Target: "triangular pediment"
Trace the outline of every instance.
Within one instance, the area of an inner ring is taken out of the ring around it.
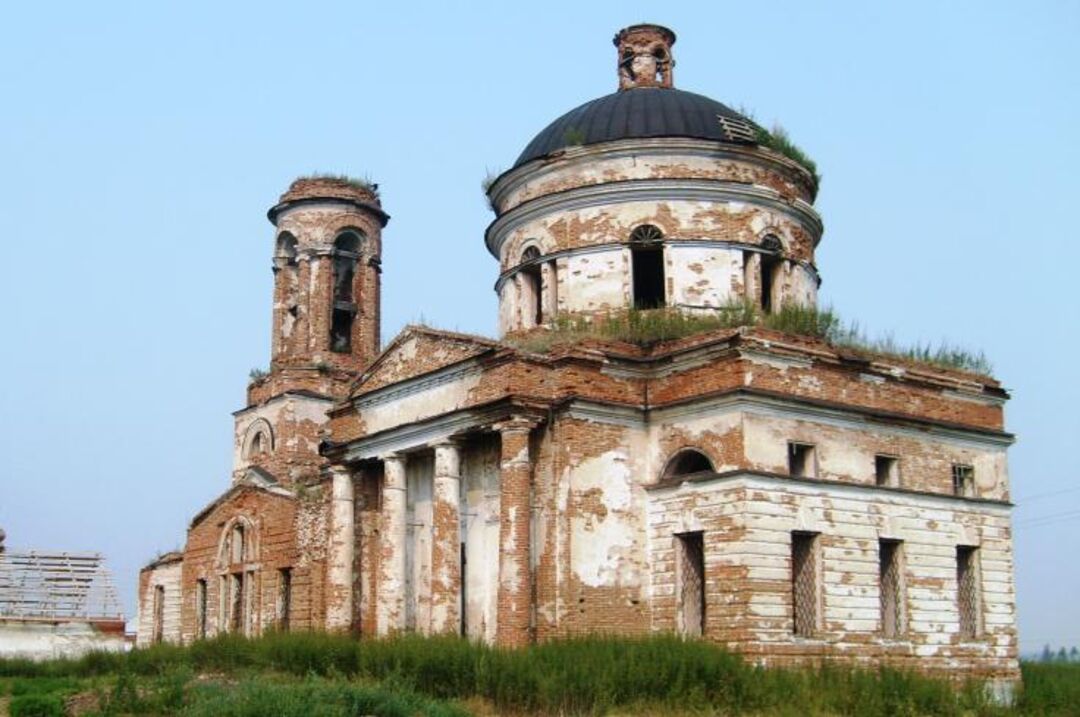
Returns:
[[[451,366],[499,349],[501,345],[496,341],[477,336],[439,330],[421,326],[406,326],[362,375],[353,390],[353,395],[372,391]]]
[[[234,482],[232,486],[197,513],[190,522],[190,527],[194,527],[201,522],[216,509],[232,500],[246,491],[257,491],[284,498],[294,498],[294,493],[281,485],[273,475],[267,471],[258,467],[253,466],[248,468],[240,479]]]

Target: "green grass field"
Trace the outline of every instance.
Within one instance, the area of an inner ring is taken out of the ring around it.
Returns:
[[[98,715],[302,715],[309,717],[348,715],[410,716],[515,715],[867,715],[1080,715],[1080,664],[1024,664],[1024,687],[1011,709],[992,704],[979,684],[956,685],[890,669],[869,671],[835,667],[782,670],[757,668],[714,645],[665,637],[626,639],[596,637],[546,644],[520,651],[504,651],[452,638],[408,638],[362,642],[345,637],[308,633],[267,636],[254,640],[225,636],[183,648],[163,645],[122,655],[95,653],[80,659],[38,663],[22,660],[0,660],[0,697],[12,717],[73,714]]]

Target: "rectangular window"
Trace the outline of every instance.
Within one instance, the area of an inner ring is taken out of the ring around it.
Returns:
[[[876,485],[881,486],[896,487],[900,485],[899,476],[899,459],[895,456],[879,454],[875,456],[875,479]]]
[[[881,622],[882,635],[887,638],[896,638],[904,632],[903,617],[902,554],[902,542],[893,540],[879,540],[879,579]]]
[[[631,261],[632,265],[634,308],[643,310],[662,308],[665,304],[665,289],[664,256],[662,248],[633,248]]]
[[[153,643],[159,643],[163,640],[164,630],[164,614],[165,588],[161,584],[154,587],[153,606]]]
[[[705,615],[705,581],[703,533],[699,531],[676,535],[677,561],[677,574],[679,609],[679,629],[682,634],[697,637],[704,635]]]
[[[971,640],[978,637],[981,629],[980,622],[980,603],[978,569],[978,548],[970,546],[957,546],[956,551],[957,573],[957,591],[959,622],[959,631],[961,639]]]
[[[285,632],[289,631],[289,624],[291,608],[291,585],[292,579],[291,568],[283,568],[278,571],[279,581],[278,607],[277,624],[280,631]]]
[[[819,616],[818,565],[817,547],[818,543],[818,533],[793,532],[791,536],[792,553],[791,557],[792,571],[791,578],[793,606],[793,632],[797,637],[812,637],[818,629]]]
[[[817,473],[816,464],[815,447],[811,444],[806,444],[791,442],[788,445],[788,462],[789,474],[794,477],[815,477]]]
[[[219,632],[227,632],[229,624],[229,607],[231,603],[230,593],[231,585],[231,576],[225,575],[219,576],[218,603],[218,614],[216,630]]]
[[[244,627],[243,618],[243,609],[245,601],[244,590],[244,577],[243,573],[236,573],[231,576],[231,600],[229,620],[229,630],[233,632],[242,632]]]
[[[957,496],[970,497],[974,496],[974,466],[963,464],[952,464],[953,494]]]
[[[199,579],[196,583],[196,639],[205,639],[207,635],[207,581],[204,579]]]

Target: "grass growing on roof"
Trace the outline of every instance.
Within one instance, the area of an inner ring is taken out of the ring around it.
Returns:
[[[817,308],[787,303],[772,313],[763,313],[754,303],[735,300],[707,312],[697,311],[692,312],[671,308],[644,310],[621,310],[591,317],[577,315],[556,317],[549,328],[507,338],[507,342],[527,351],[545,353],[560,345],[570,344],[586,339],[602,339],[622,341],[645,346],[715,330],[758,326],[794,335],[816,338],[867,357],[895,358],[982,374],[991,374],[992,366],[984,354],[944,342],[936,346],[928,343],[901,346],[890,334],[872,339],[855,324],[846,324],[831,307]]]
[[[315,180],[323,179],[340,182],[352,187],[369,192],[378,197],[379,193],[377,184],[369,176],[355,177],[350,175],[338,173],[316,172],[300,177],[300,179]]]

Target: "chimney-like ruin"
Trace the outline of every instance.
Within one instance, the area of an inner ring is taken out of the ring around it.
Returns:
[[[673,87],[673,69],[675,64],[671,49],[676,40],[675,32],[662,26],[651,24],[640,24],[627,27],[617,33],[613,41],[618,50],[619,91],[642,87],[654,87],[669,88]]]

